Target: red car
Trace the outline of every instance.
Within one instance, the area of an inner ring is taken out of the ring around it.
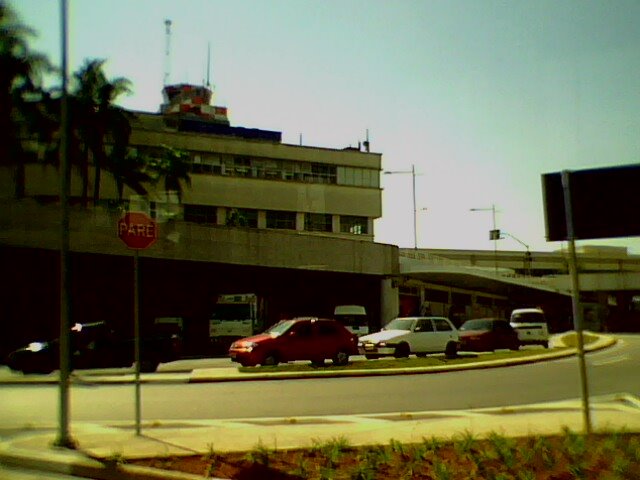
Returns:
[[[482,318],[465,321],[459,329],[460,346],[459,350],[464,351],[492,351],[498,349],[505,349],[518,350],[520,346],[517,333],[506,319],[492,318]]]
[[[281,362],[285,362],[297,360],[308,360],[317,365],[324,364],[325,359],[331,359],[335,365],[347,365],[350,355],[358,354],[357,345],[357,335],[350,332],[341,324],[334,320],[306,317],[280,321],[261,334],[244,338],[234,342],[229,349],[229,355],[232,361],[239,363],[243,366],[268,365],[276,365]]]

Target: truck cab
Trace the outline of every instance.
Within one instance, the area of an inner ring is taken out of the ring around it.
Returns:
[[[223,294],[218,296],[209,321],[209,335],[212,346],[225,352],[234,340],[253,335],[261,331],[264,327],[262,311],[263,309],[258,295],[251,293],[244,294]]]

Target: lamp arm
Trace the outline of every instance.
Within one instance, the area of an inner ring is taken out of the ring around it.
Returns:
[[[502,233],[510,237],[515,240],[522,245],[529,251],[529,246],[523,242],[519,239],[512,235],[507,232],[505,232],[503,231]]]

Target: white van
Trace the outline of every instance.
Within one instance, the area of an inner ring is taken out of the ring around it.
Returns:
[[[334,312],[334,319],[342,323],[350,331],[359,337],[368,334],[369,332],[368,320],[365,307],[358,305],[340,305],[335,307]]]
[[[548,327],[545,315],[542,309],[538,308],[522,308],[513,310],[510,319],[511,326],[517,331],[519,340],[522,345],[541,345],[547,349],[549,346],[549,336]]]

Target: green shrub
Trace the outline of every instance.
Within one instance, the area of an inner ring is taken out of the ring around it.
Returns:
[[[454,448],[456,452],[463,455],[472,453],[478,442],[476,437],[469,430],[465,430],[464,432],[454,437]]]
[[[263,444],[261,438],[251,451],[247,453],[246,458],[253,463],[261,464],[266,467],[269,466],[272,453],[275,453],[275,450],[271,450]]]

